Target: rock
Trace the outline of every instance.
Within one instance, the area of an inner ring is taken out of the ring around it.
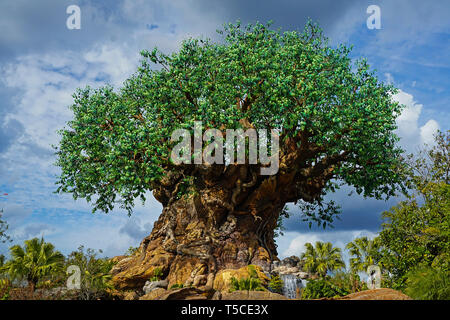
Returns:
[[[210,299],[214,296],[215,292],[212,288],[200,287],[201,288],[190,287],[188,288],[184,288],[172,290],[167,290],[166,293],[158,297],[158,300],[205,300]]]
[[[139,300],[158,300],[159,297],[167,293],[169,291],[163,288],[155,288],[155,289],[148,293],[140,297]]]
[[[303,279],[307,279],[311,276],[306,272],[298,272],[294,274],[297,278]]]
[[[230,293],[228,292],[222,292],[222,299],[220,300],[288,300],[285,296],[275,293],[268,291],[234,291]]]
[[[296,256],[289,256],[291,257],[284,258],[284,259],[280,261],[280,266],[293,267],[298,267],[299,261],[300,263],[300,258]]]
[[[160,242],[150,242],[150,240],[146,238],[141,244],[141,248],[139,252],[144,252],[141,254],[135,255],[128,257],[115,257],[112,259],[119,262],[111,269],[112,280],[116,288],[120,290],[129,289],[135,289],[142,288],[146,282],[152,277],[155,269],[159,268],[165,277],[168,273],[168,267],[173,259],[174,255],[165,251],[162,247]],[[142,249],[146,247],[148,251]]]
[[[139,299],[139,295],[134,291],[126,291],[123,295],[123,300],[137,300]]]
[[[228,292],[231,288],[231,278],[234,277],[237,279],[246,278],[250,277],[248,266],[237,269],[227,269],[221,270],[216,274],[213,285],[214,289],[224,292],[224,291]],[[261,281],[261,284],[265,286],[268,284],[269,278],[266,276],[261,267],[257,266],[254,266],[257,273],[258,277]]]
[[[207,275],[199,275],[195,276],[195,277],[193,281],[193,283],[192,285],[196,287],[203,285],[205,285],[207,280]]]
[[[212,296],[211,300],[221,300],[222,298],[222,293],[219,291],[215,291],[214,295]]]
[[[348,295],[343,297],[337,298],[337,300],[412,300],[410,297],[402,293],[402,292],[387,288],[379,288],[381,289],[366,290]]]
[[[145,293],[146,294],[150,293],[151,291],[157,288],[160,288],[167,289],[168,285],[168,281],[166,280],[161,280],[159,281],[147,281],[144,286],[143,289],[143,290]]]

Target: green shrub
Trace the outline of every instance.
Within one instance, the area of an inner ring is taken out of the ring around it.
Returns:
[[[151,282],[156,281],[160,281],[163,275],[162,269],[160,267],[156,267],[153,272],[153,276],[150,279]]]
[[[182,284],[175,283],[177,284],[173,284],[170,288],[171,289],[177,289],[182,288],[185,286]]]
[[[306,286],[302,291],[302,296],[301,294],[302,299],[314,299],[327,298],[331,298],[348,295],[347,294],[351,293],[345,289],[339,287],[327,278],[322,278],[315,280],[309,280]]]
[[[435,269],[430,267],[420,267],[408,273],[406,283],[406,288],[405,293],[414,299],[423,300],[450,300],[450,272],[439,269]]]
[[[270,280],[268,286],[271,291],[277,293],[282,294],[283,284],[284,286],[283,281],[280,277],[279,275],[273,275]]]
[[[10,280],[8,279],[0,279],[0,300],[8,300],[10,296],[10,291],[12,287],[12,284]]]
[[[231,289],[230,291],[242,290],[251,291],[264,291],[264,289],[261,284],[261,282],[258,276],[255,266],[249,264],[248,269],[249,277],[245,278],[237,279],[234,277],[230,278],[231,284]]]

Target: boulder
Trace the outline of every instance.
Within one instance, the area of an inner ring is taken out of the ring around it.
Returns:
[[[281,266],[292,267],[298,267],[299,261],[300,263],[300,258],[296,256],[289,256],[291,257],[284,258],[284,259],[280,261],[279,265]]]
[[[203,287],[195,288],[197,287],[189,287],[187,288],[183,288],[172,290],[167,290],[166,293],[158,297],[158,300],[204,300],[211,299],[214,295],[215,291],[211,288]]]
[[[137,300],[139,299],[139,295],[134,291],[126,291],[123,295],[123,300]]]
[[[140,297],[139,300],[158,300],[159,297],[167,293],[169,291],[163,288],[155,288],[155,289],[148,293]]]
[[[145,293],[146,294],[150,293],[151,291],[157,288],[160,288],[167,289],[168,285],[168,281],[166,280],[161,280],[159,281],[147,281],[144,286],[143,289],[143,290]]]
[[[235,291],[231,292],[222,292],[222,299],[220,300],[289,300],[285,296],[275,293],[268,291]]]
[[[213,288],[220,291],[225,292],[230,291],[231,287],[231,278],[234,277],[237,279],[246,278],[250,277],[249,268],[247,266],[237,269],[224,269],[219,271],[216,275],[213,284]],[[267,286],[269,279],[264,272],[260,266],[254,266],[259,279],[260,279],[262,285]]]
[[[343,297],[337,298],[337,300],[412,300],[410,297],[402,293],[402,292],[387,288],[382,288],[378,289],[366,290],[359,292],[353,293]]]

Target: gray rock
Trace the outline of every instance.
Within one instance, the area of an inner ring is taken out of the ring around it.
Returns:
[[[144,286],[143,289],[143,290],[145,293],[146,294],[150,293],[151,291],[157,288],[160,288],[167,289],[168,285],[168,281],[166,280],[161,280],[159,281],[147,281]]]
[[[300,261],[300,258],[296,256],[291,256],[284,259],[280,262],[280,266],[293,267],[297,267]]]

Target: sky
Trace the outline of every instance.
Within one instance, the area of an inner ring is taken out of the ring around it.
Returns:
[[[450,2],[446,0],[423,1],[413,0],[368,1],[362,0],[269,1],[207,0],[121,0],[115,1],[95,0],[1,0],[0,6],[0,207],[4,209],[3,217],[10,225],[9,234],[18,245],[26,239],[42,236],[66,255],[81,245],[102,251],[109,257],[122,254],[131,246],[138,246],[143,237],[149,234],[163,207],[149,194],[145,206],[138,203],[131,218],[119,209],[107,214],[92,214],[90,205],[83,200],[74,201],[69,194],[55,194],[58,168],[54,166],[55,158],[52,146],[58,143],[58,132],[72,116],[69,106],[75,89],[89,85],[96,88],[110,83],[116,88],[136,70],[141,50],[157,47],[166,54],[178,49],[182,40],[191,37],[207,37],[218,41],[217,31],[225,23],[239,21],[243,23],[273,21],[273,27],[285,30],[302,30],[308,18],[319,23],[333,47],[341,43],[353,45],[352,59],[366,58],[380,79],[399,87],[399,93],[392,98],[407,106],[397,120],[401,147],[411,153],[424,143],[431,143],[437,129],[449,130],[450,71]],[[348,241],[360,236],[374,237],[381,229],[381,213],[396,204],[401,198],[379,201],[352,194],[349,186],[327,197],[341,204],[343,213],[332,229],[310,228],[301,220],[299,210],[293,205],[288,206],[292,217],[285,221],[284,236],[277,238],[279,258],[302,253],[305,242],[329,241],[343,249]],[[68,29],[66,22],[70,15],[65,12],[69,5],[77,5],[81,12],[81,29]],[[369,5],[377,5],[380,9],[381,29],[368,29]],[[9,244],[0,245],[0,253],[7,254]]]

